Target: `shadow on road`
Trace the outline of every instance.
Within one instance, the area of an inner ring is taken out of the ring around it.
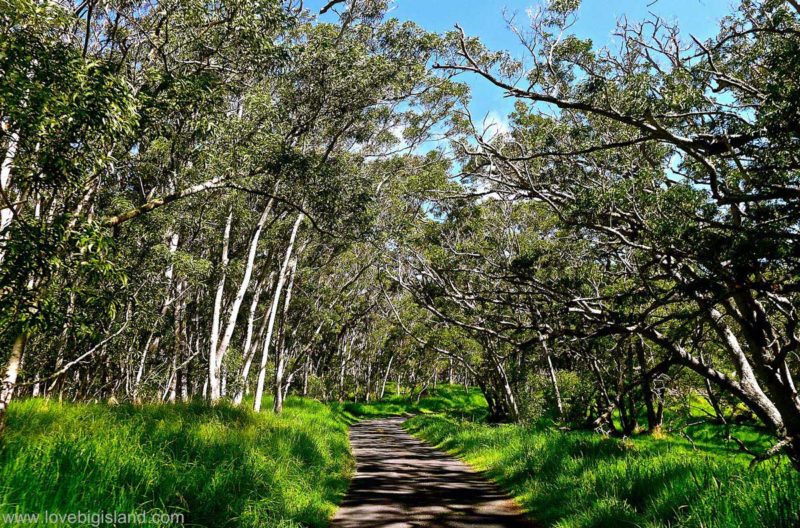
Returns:
[[[531,528],[535,526],[525,518],[516,504],[494,484],[488,481],[459,461],[411,437],[400,427],[405,418],[389,418],[358,423],[351,427],[350,439],[357,461],[357,471],[346,497],[330,528],[406,528],[415,527],[438,528]]]

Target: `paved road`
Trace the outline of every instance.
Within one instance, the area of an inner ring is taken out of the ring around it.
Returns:
[[[532,524],[525,520],[518,506],[503,492],[459,461],[411,437],[401,427],[403,418],[391,418],[358,423],[351,428],[350,439],[357,461],[357,471],[347,495],[330,528],[533,528]]]

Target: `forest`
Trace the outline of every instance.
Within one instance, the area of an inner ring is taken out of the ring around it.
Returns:
[[[705,39],[691,34],[666,17],[620,18],[607,47],[578,32],[582,0],[529,1],[520,13],[505,12],[507,32],[519,45],[513,50],[498,49],[459,25],[440,33],[394,16],[395,0],[0,0],[0,511],[7,526],[36,525],[5,514],[81,511],[179,513],[186,518],[143,525],[326,527],[362,469],[355,434],[371,420],[410,415],[403,429],[477,468],[514,498],[536,526],[799,526],[800,522],[800,136],[800,3],[796,0],[736,0]],[[514,105],[502,125],[473,114],[470,103],[488,90]],[[351,526],[390,526],[365,519]],[[432,522],[397,526],[462,526]]]

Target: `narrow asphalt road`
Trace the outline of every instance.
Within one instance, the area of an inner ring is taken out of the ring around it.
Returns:
[[[401,427],[403,417],[360,422],[351,428],[350,439],[357,461],[357,471],[348,493],[331,525],[335,528],[532,528],[533,524],[526,520],[516,503],[497,487],[459,461],[411,437]]]

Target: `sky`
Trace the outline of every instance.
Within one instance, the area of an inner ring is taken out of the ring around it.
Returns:
[[[610,44],[617,21],[625,15],[630,21],[642,20],[652,12],[671,22],[677,22],[688,40],[690,34],[701,39],[717,34],[720,19],[732,11],[735,0],[583,0],[579,13],[578,21],[572,31],[581,38],[591,38],[597,48]],[[541,0],[396,0],[389,16],[413,21],[429,31],[444,32],[451,30],[457,22],[469,36],[479,36],[483,43],[490,49],[510,51],[514,57],[523,57],[523,51],[516,38],[507,27],[503,13],[517,13],[523,20],[527,9],[540,4]],[[461,78],[471,86],[473,97],[470,109],[475,120],[482,121],[504,123],[506,115],[512,110],[513,102],[503,97],[502,91],[475,77],[466,77]],[[306,0],[306,7],[317,10],[325,4],[325,0]]]

